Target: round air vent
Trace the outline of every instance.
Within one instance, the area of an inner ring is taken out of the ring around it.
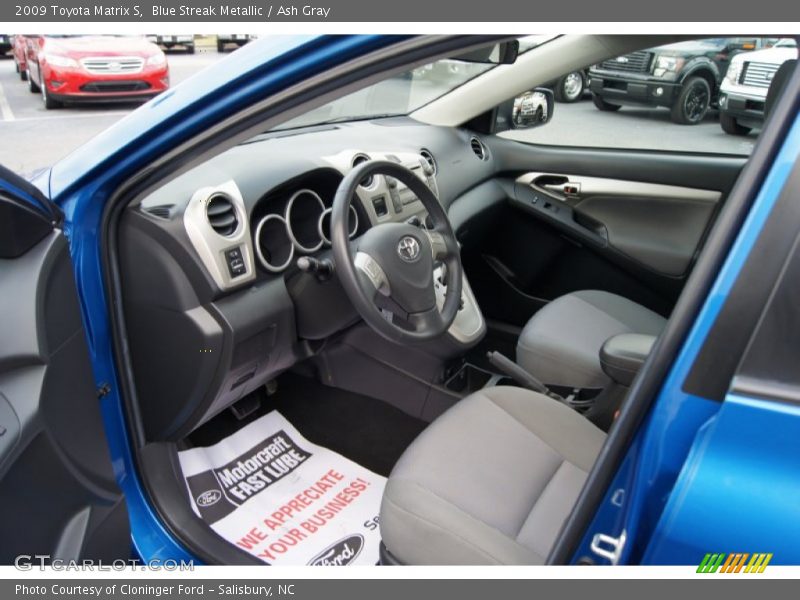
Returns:
[[[354,157],[352,163],[352,167],[354,168],[362,164],[371,160],[369,156],[363,154],[359,154]],[[359,183],[362,187],[369,188],[373,186],[374,180],[374,176],[370,175]]]
[[[435,175],[437,171],[437,165],[434,157],[430,151],[424,148],[420,150],[420,155],[427,165],[427,172],[431,175]]]
[[[481,160],[486,160],[487,156],[487,152],[486,148],[482,142],[478,138],[474,136],[470,138],[470,146],[474,154]]]
[[[230,197],[225,194],[219,193],[215,193],[209,198],[206,208],[206,215],[209,223],[213,230],[220,235],[227,237],[232,235],[238,229],[238,219],[236,210]]]

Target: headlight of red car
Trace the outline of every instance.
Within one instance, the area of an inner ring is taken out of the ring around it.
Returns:
[[[149,56],[146,62],[147,66],[155,67],[156,66],[160,66],[166,63],[166,57],[164,53],[160,53]]]
[[[61,55],[55,54],[46,54],[44,58],[46,62],[50,65],[54,67],[65,68],[76,68],[79,66],[77,61],[69,57]]]

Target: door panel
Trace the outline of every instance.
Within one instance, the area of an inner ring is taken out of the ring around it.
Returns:
[[[507,197],[506,209],[495,211],[489,233],[464,248],[464,266],[483,309],[491,317],[520,327],[544,304],[566,293],[583,289],[598,289],[621,295],[668,317],[712,225],[746,158],[629,150],[605,150],[531,145],[490,136],[487,140],[499,172],[511,175],[501,182]]]
[[[614,261],[602,256],[587,244],[565,234],[556,227],[512,206],[510,202],[492,215],[494,225],[477,244],[465,244],[462,250],[462,262],[482,310],[487,318],[522,327],[535,312],[551,300],[570,292],[588,289],[601,289],[624,296],[662,315],[668,315],[672,305],[680,291],[680,280],[662,277],[642,268],[629,269]]]
[[[546,173],[530,173],[518,178],[517,183],[529,187],[544,205],[542,210],[565,211],[564,221],[566,226],[589,229],[592,234],[602,237],[601,244],[607,245],[646,267],[667,276],[681,276],[685,274],[721,198],[720,192],[692,188],[622,180]]]
[[[19,233],[11,245],[7,238],[0,240],[0,410],[0,540],[0,564],[11,564],[18,555],[41,554],[64,560],[130,558],[131,549],[127,510],[113,473],[88,354],[70,256],[62,233],[52,228],[46,234],[42,224],[50,224],[48,217],[40,216],[40,228],[31,226],[32,209],[19,199],[12,199],[5,188],[0,197],[5,226]]]

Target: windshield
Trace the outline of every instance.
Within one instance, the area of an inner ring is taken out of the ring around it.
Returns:
[[[797,47],[797,43],[794,39],[790,38],[781,38],[775,45],[775,47],[782,47],[795,48]]]
[[[452,60],[441,60],[395,76],[331,102],[280,125],[277,129],[287,129],[332,122],[358,120],[381,117],[405,115],[462,85],[471,79],[491,69],[495,65],[470,63]]]
[[[331,102],[282,124],[273,130],[288,129],[337,122],[406,115],[448,93],[474,78],[496,67],[492,64],[471,63],[452,59],[442,59],[395,76]],[[525,52],[558,36],[550,35],[538,35],[520,38],[520,53]]]

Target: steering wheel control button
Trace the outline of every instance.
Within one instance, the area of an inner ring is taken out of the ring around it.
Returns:
[[[355,257],[354,264],[360,271],[364,273],[378,292],[387,297],[390,295],[390,289],[388,279],[385,273],[379,264],[369,255],[363,252],[358,252]]]
[[[446,242],[443,236],[439,232],[433,231],[425,230],[431,245],[432,253],[434,260],[440,260],[446,257],[448,251]]]
[[[420,257],[421,253],[419,240],[412,236],[408,235],[402,237],[398,243],[397,251],[400,258],[406,262],[416,262]]]
[[[225,251],[225,257],[231,279],[232,278],[238,277],[247,273],[247,268],[240,247],[235,247]]]

